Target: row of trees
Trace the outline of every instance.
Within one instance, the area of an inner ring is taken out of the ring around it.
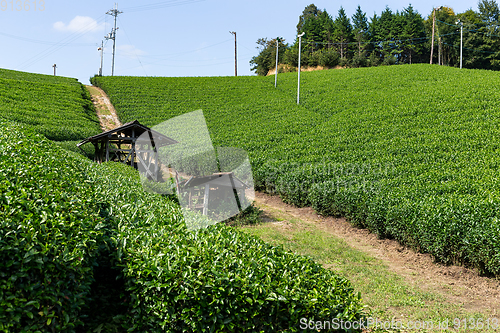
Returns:
[[[433,63],[451,66],[459,66],[460,57],[460,21],[463,25],[463,67],[500,70],[500,9],[495,0],[479,0],[477,12],[471,9],[463,13],[455,14],[452,8],[443,6],[436,8],[425,18],[410,5],[402,11],[394,12],[387,6],[379,17],[376,13],[370,20],[359,6],[350,19],[341,6],[335,19],[325,10],[320,10],[313,4],[307,6],[299,17],[299,21],[296,27],[297,34],[306,33],[302,39],[301,64],[308,66],[317,66],[334,67],[338,65],[356,67],[429,62],[431,58],[431,41],[434,30],[434,42]],[[265,75],[276,66],[276,43],[279,42],[278,62],[283,71],[296,69],[298,60],[298,39],[291,46],[283,40],[262,38],[257,41],[259,52],[250,62],[255,72],[260,75]]]

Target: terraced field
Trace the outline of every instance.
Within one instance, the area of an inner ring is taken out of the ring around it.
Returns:
[[[300,206],[311,205],[321,214],[346,216],[354,223],[386,237],[393,238],[423,252],[430,253],[444,263],[465,263],[491,274],[500,275],[500,198],[499,185],[500,93],[496,88],[500,80],[494,72],[423,65],[406,65],[385,67],[312,72],[302,75],[302,105],[296,106],[296,74],[290,73],[278,76],[278,90],[273,87],[274,77],[178,78],[97,77],[92,81],[108,93],[122,121],[138,120],[150,126],[184,113],[203,108],[215,145],[245,148],[249,153],[259,189],[279,194],[285,201]]]
[[[0,114],[0,220],[0,331],[5,332],[135,332],[282,331],[297,331],[300,318],[359,320],[366,315],[360,295],[354,291],[349,281],[306,257],[290,253],[223,224],[219,224],[193,233],[186,228],[179,204],[170,197],[147,193],[143,190],[137,170],[119,163],[96,164],[48,139],[74,139],[94,133],[96,124],[83,86],[74,80],[3,71],[8,78],[1,78],[3,110]],[[48,97],[58,97],[57,103],[50,104]]]
[[[31,126],[48,138],[57,141],[77,141],[101,132],[100,127],[87,91],[84,86],[75,79],[0,69],[0,118],[14,121]]]

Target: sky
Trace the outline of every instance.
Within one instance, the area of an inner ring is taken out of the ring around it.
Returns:
[[[256,41],[264,36],[270,39],[281,36],[289,43],[293,43],[296,37],[296,26],[299,17],[306,6],[313,2],[319,9],[324,9],[335,18],[341,6],[345,9],[347,15],[351,17],[359,4],[369,18],[381,13],[387,6],[394,12],[403,10],[409,3],[393,0],[383,2],[363,0],[311,1],[290,0],[286,1],[260,0],[245,1],[229,0],[151,0],[137,1],[125,0],[117,2],[97,0],[78,1],[70,0],[1,0],[0,5],[0,68],[53,75],[55,63],[57,75],[76,78],[87,85],[90,78],[99,72],[101,55],[98,48],[104,40],[103,75],[111,75],[113,41],[104,38],[113,29],[114,17],[105,13],[116,7],[122,13],[117,16],[116,47],[114,76],[234,76],[234,35],[229,32],[236,31],[238,75],[255,75],[249,62],[258,52]],[[461,0],[452,1],[424,0],[411,5],[426,18],[434,7],[445,6],[453,8],[456,14],[472,9],[477,11],[477,2]]]

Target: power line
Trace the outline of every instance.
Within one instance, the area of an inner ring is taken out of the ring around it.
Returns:
[[[483,34],[485,34],[488,36],[496,37],[500,37],[500,35],[496,35],[488,32],[487,31],[483,31],[476,29],[471,29],[463,28],[464,31],[471,32],[475,32]],[[458,25],[454,24],[452,24],[438,20],[435,20],[441,23],[445,24],[449,26],[457,27],[458,29]],[[500,26],[496,25],[490,25],[490,27],[492,27],[496,29],[500,28]],[[482,27],[478,29],[484,28],[488,28],[485,24],[483,27]],[[473,25],[472,23],[468,23],[468,24]]]
[[[135,48],[132,50],[139,63],[143,70],[146,76],[148,76],[139,57],[136,52]],[[125,35],[129,41],[129,42],[132,46],[133,44],[130,39],[128,35],[124,29],[123,31]]]
[[[195,65],[191,65],[187,66],[183,65],[168,65],[156,63],[143,63],[146,64],[153,64],[157,66],[168,67],[173,67],[177,68],[178,67],[187,68],[202,67],[206,67],[219,65],[223,65],[233,63],[234,60],[231,60],[223,62],[209,64]],[[250,60],[252,58],[250,57],[241,58],[240,56],[240,59],[246,60]],[[135,67],[136,68],[140,66]]]
[[[486,53],[491,54],[495,54],[500,52],[500,51],[495,52],[489,51],[485,51],[477,49],[472,49],[463,47],[465,48],[462,49],[474,52]],[[443,41],[443,44],[456,48],[458,48],[460,47],[452,44],[444,43]]]
[[[430,39],[430,37],[417,37],[419,38],[399,39],[392,39],[380,41],[369,41],[361,42],[361,44],[368,45],[366,44],[370,44],[379,45],[385,43],[398,43],[410,41],[417,41],[421,40],[425,41]],[[359,42],[350,42],[346,43],[334,42],[321,42],[307,41],[303,43],[305,44],[309,44],[328,45],[358,45]],[[454,32],[452,33],[440,35],[442,37],[446,36],[459,34],[458,32]]]
[[[156,3],[137,6],[124,8],[125,11],[130,12],[137,12],[141,11],[154,10],[171,7],[190,4],[204,1],[206,0],[170,0],[172,1],[167,1]]]
[[[232,39],[230,39],[214,44],[199,48],[193,50],[175,53],[162,55],[147,55],[143,57],[166,57],[161,60],[171,60],[170,56],[183,55],[185,54],[198,52],[198,51],[213,47],[225,43],[232,41]]]
[[[7,37],[24,41],[34,43],[49,45],[58,45],[62,43],[58,42],[52,42],[39,40],[28,38],[12,35],[1,32],[0,31],[0,35],[6,36]],[[87,46],[94,45],[91,43],[73,43],[67,42],[69,43],[64,43],[61,45],[66,46]]]
[[[47,56],[52,54],[68,44],[76,40],[95,28],[95,26],[88,26],[78,30],[71,34],[70,35],[39,53],[26,60],[19,65],[20,70],[24,70]],[[105,15],[103,15],[96,19],[97,24],[101,23]]]

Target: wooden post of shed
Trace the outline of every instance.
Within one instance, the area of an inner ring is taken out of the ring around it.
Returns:
[[[109,160],[109,142],[110,134],[108,134],[108,136],[106,140],[106,157],[105,161],[108,162]]]
[[[131,138],[132,138],[131,160],[131,166],[134,167],[135,167],[134,162],[134,158],[136,153],[135,142],[136,142],[135,137],[135,130],[136,129],[132,128],[132,134]]]
[[[203,207],[203,215],[207,215],[208,213],[208,204],[209,200],[210,184],[208,181],[205,186],[204,200]]]

